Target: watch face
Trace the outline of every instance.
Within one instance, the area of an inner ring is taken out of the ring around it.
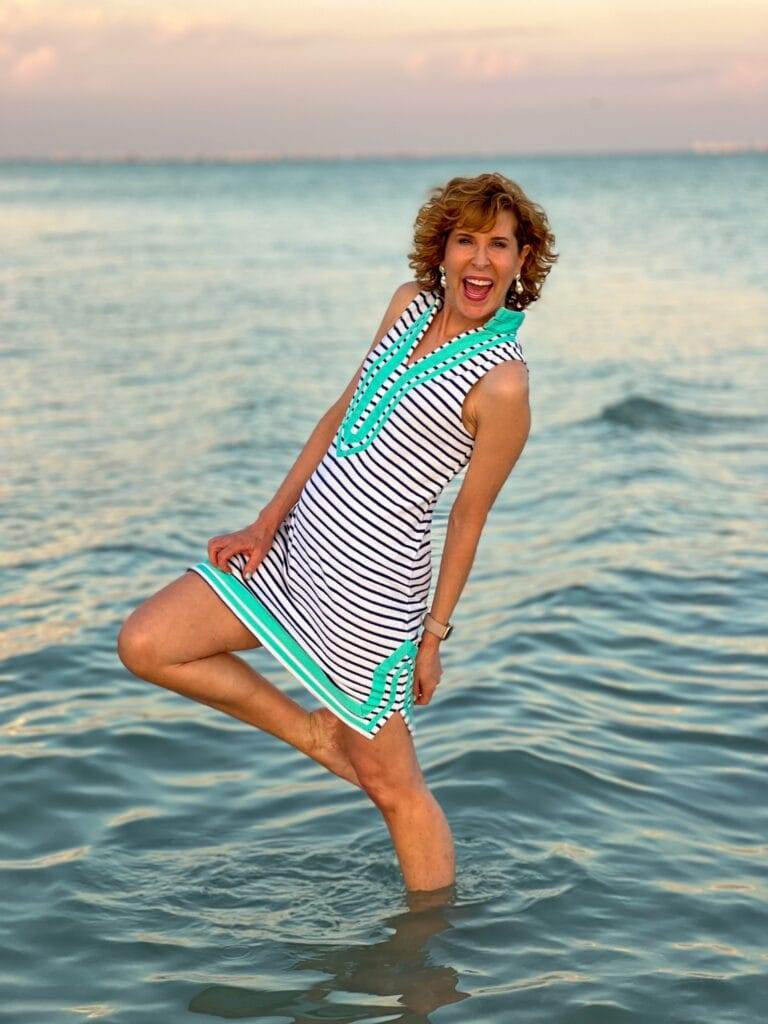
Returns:
[[[453,630],[453,626],[452,624],[447,627],[447,629],[445,633],[444,632],[443,638],[444,640],[448,638],[452,632]]]

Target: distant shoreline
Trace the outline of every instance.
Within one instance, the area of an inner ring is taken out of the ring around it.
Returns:
[[[104,156],[88,154],[22,155],[0,156],[0,164],[20,164],[155,165],[179,164],[184,165],[249,165],[253,164],[370,162],[463,160],[474,159],[490,160],[497,159],[537,160],[542,159],[579,159],[678,156],[724,156],[768,153],[768,142],[756,143],[741,143],[722,141],[699,141],[688,146],[674,149],[577,152],[475,153],[401,153],[320,154],[268,155],[264,154],[170,155],[151,156],[135,154]]]

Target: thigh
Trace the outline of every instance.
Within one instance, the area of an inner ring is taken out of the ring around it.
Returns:
[[[130,615],[123,627],[122,634],[142,646],[151,646],[153,653],[161,657],[166,664],[178,664],[210,656],[217,653],[246,650],[261,646],[259,640],[243,624],[211,587],[196,572],[188,571],[146,600]]]
[[[412,736],[401,714],[397,711],[371,740],[346,724],[342,723],[343,738],[345,750],[357,773],[363,787],[367,789],[411,788],[425,783],[415,749]]]

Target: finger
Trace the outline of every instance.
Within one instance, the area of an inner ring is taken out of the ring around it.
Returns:
[[[213,555],[215,557],[216,554],[226,542],[226,535],[220,535],[209,539],[208,544],[208,549],[209,555]]]
[[[429,703],[433,695],[437,684],[430,681],[424,681],[420,688],[419,704],[425,705]]]
[[[262,560],[262,556],[260,555],[255,556],[252,554],[243,568],[243,574],[246,578],[250,578]]]
[[[225,571],[229,571],[228,561],[237,551],[237,545],[226,544],[218,550],[215,563],[220,570]]]
[[[252,542],[245,540],[237,542],[231,542],[223,551],[221,557],[223,557],[225,562],[238,554],[242,554],[246,558],[246,563],[241,570],[245,576],[246,571],[252,572],[252,569],[261,559],[263,553],[254,551]],[[256,555],[256,561],[251,569],[248,568],[249,560],[252,560]]]

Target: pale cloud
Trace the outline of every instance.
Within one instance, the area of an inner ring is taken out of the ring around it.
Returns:
[[[726,66],[717,77],[717,82],[721,89],[728,94],[738,98],[749,99],[766,90],[768,86],[768,66],[765,62],[749,59],[741,59],[734,61]]]
[[[530,61],[518,54],[497,46],[470,45],[443,47],[430,51],[426,49],[411,50],[404,57],[403,66],[406,73],[413,77],[435,77],[443,81],[486,82],[502,81],[518,77],[528,69]]]
[[[27,0],[23,3],[0,2],[0,31],[6,34],[27,32],[60,26],[68,26],[83,31],[95,29],[105,24],[109,19],[104,7],[94,4],[70,3],[62,7],[56,7],[46,0]]]
[[[4,3],[0,0],[0,39],[4,45],[9,42],[19,48],[54,40],[60,49],[80,53],[102,51],[109,48],[126,51],[210,52],[261,48],[319,46],[336,43],[349,44],[354,40],[348,35],[336,30],[302,31],[271,30],[228,12],[212,13],[209,8],[198,11],[160,3],[147,9],[71,4],[47,10],[44,2],[23,4]]]
[[[33,85],[47,78],[56,67],[58,62],[56,50],[52,46],[42,45],[28,52],[15,59],[10,68],[10,75],[13,80],[22,85]]]
[[[200,43],[210,46],[300,46],[310,44],[339,41],[349,41],[347,37],[335,32],[266,32],[245,22],[241,22],[226,14],[212,15],[208,12],[195,13],[190,11],[174,10],[158,10],[150,14],[142,24],[147,36],[162,44],[166,42],[196,44]]]
[[[182,10],[174,9],[163,10],[159,9],[152,18],[152,24],[158,33],[166,35],[171,38],[179,38],[200,33],[216,32],[220,30],[222,26],[230,23],[230,19],[213,17]]]
[[[429,63],[429,56],[424,50],[410,51],[406,56],[404,62],[405,71],[409,74],[415,77],[421,76],[427,71]]]
[[[374,4],[351,0],[285,0],[263,4],[255,0],[138,0],[0,0],[0,93],[36,102],[4,103],[3,146],[31,153],[53,148],[183,152],[244,150],[278,152],[382,150],[407,146],[455,150],[455,114],[472,111],[461,130],[464,144],[481,148],[510,110],[534,110],[537,116],[517,119],[516,147],[558,148],[562,145],[626,144],[629,124],[645,126],[631,136],[638,146],[689,138],[691,121],[727,125],[728,131],[762,135],[768,70],[763,63],[766,1],[738,0],[677,0],[662,11],[662,0],[622,0],[615,6],[600,0],[554,0],[526,17],[508,4],[490,0],[473,10],[462,0],[425,0]]]
[[[511,26],[496,25],[424,30],[386,33],[387,38],[440,43],[444,41],[450,42],[465,41],[472,38],[497,40],[509,37],[513,39],[529,39],[535,37],[550,37],[562,34],[562,30],[553,25],[518,25]]]
[[[455,76],[461,79],[490,81],[507,79],[518,75],[525,70],[526,62],[519,54],[510,52],[496,47],[487,47],[474,46],[462,48],[459,52],[454,72]]]

